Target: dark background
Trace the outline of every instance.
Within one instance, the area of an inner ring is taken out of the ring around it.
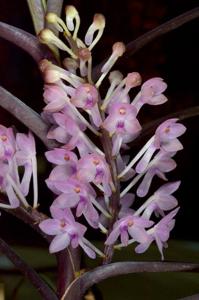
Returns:
[[[198,20],[194,20],[178,29],[154,41],[130,58],[119,63],[121,70],[124,74],[128,72],[137,71],[141,73],[144,80],[156,76],[163,77],[168,84],[166,94],[170,101],[159,107],[147,107],[141,111],[140,118],[143,124],[165,115],[179,110],[198,105],[198,55],[199,51],[198,42]],[[133,0],[113,1],[101,0],[97,1],[89,0],[76,1],[66,1],[66,4],[74,4],[79,11],[82,21],[81,32],[83,36],[91,22],[93,14],[97,12],[103,13],[107,20],[107,26],[101,41],[94,50],[96,64],[108,56],[115,41],[122,41],[126,43],[172,18],[184,12],[197,6],[198,1],[190,0],[159,0],[153,1]],[[199,194],[198,158],[199,148],[198,118],[196,117],[183,122],[187,128],[187,132],[181,139],[185,149],[179,153],[175,158],[178,164],[178,168],[168,176],[172,180],[182,179],[180,190],[176,193],[181,209],[177,218],[177,224],[171,236],[178,239],[199,240],[198,228]],[[29,55],[6,41],[0,39],[0,84],[40,113],[44,105],[42,99],[42,80],[36,65]],[[0,20],[33,33],[33,29],[27,5],[25,0],[11,1],[0,0]],[[25,228],[19,221],[14,219],[3,212],[0,218],[0,234],[11,242],[28,245],[41,244],[40,239],[29,228]],[[45,194],[46,189],[43,181],[47,176],[47,167],[40,156],[40,208],[45,209],[52,200],[50,193]],[[0,123],[9,126],[15,124],[18,130],[27,130],[8,113],[0,109]],[[38,140],[41,157],[44,148]]]

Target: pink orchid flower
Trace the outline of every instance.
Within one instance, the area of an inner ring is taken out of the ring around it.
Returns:
[[[175,192],[179,187],[180,185],[180,181],[176,181],[178,182],[167,183],[163,185],[151,196],[147,202],[148,202],[148,204],[142,215],[144,217],[148,219],[150,219],[151,216],[154,211],[157,217],[159,215],[164,216],[164,211],[172,210],[174,208],[178,205],[178,202],[176,198],[172,195],[171,194]]]
[[[99,110],[98,105],[99,97],[97,89],[93,86],[90,84],[86,83],[81,85],[75,90],[75,92],[72,98],[71,99],[71,103],[73,103],[76,107],[81,108],[90,113],[92,119],[94,124],[98,127],[101,125],[102,121]]]
[[[76,222],[70,209],[64,208],[66,209],[60,209],[56,207],[51,207],[51,212],[52,218],[47,219],[43,221],[39,224],[40,229],[44,232],[49,235],[56,235],[51,242],[49,249],[50,253],[55,253],[60,251],[66,248],[70,245],[74,248],[81,246],[82,248],[90,258],[95,258],[96,256],[94,251],[84,244],[83,237],[86,231],[87,230],[85,226],[77,222]]]
[[[110,136],[113,136],[113,147],[112,154],[113,156],[118,154],[120,150],[121,146],[123,142],[129,142],[133,140],[139,133],[141,129],[141,127],[136,117],[137,109],[136,111],[135,107],[127,103],[115,103],[111,105],[109,109],[109,113],[108,117],[104,121],[102,126],[109,132]]]
[[[158,247],[162,260],[164,260],[163,249],[165,247],[167,247],[167,243],[166,243],[169,238],[171,230],[172,230],[175,224],[175,220],[173,219],[177,213],[179,209],[179,207],[172,211],[164,217],[152,228],[148,230],[146,240],[142,242],[135,248],[135,252],[138,253],[142,253],[146,251],[149,247],[153,241],[155,241]]]
[[[167,180],[165,173],[169,172],[175,169],[177,165],[176,165],[175,161],[170,157],[176,153],[170,153],[160,150],[156,155],[152,161],[150,163],[147,168],[146,175],[145,173],[144,177],[137,190],[137,194],[139,197],[143,197],[147,195],[153,179],[155,175],[164,180]],[[136,170],[138,173],[140,165],[138,164],[136,168]]]
[[[93,182],[96,184],[100,184],[102,183],[105,193],[109,196],[110,196],[112,192],[110,186],[111,185],[113,185],[110,171],[109,166],[103,156],[93,153],[94,154],[90,154],[86,155],[78,161],[77,167],[78,171],[77,172],[77,176],[81,181],[88,182]]]
[[[136,167],[136,171],[141,174],[147,167],[152,157],[156,150],[164,150],[165,152],[172,153],[176,152],[183,149],[182,145],[178,139],[178,137],[182,135],[186,130],[185,126],[181,124],[177,123],[178,119],[168,119],[160,125],[157,129],[155,133],[153,142],[152,142],[139,162]]]
[[[162,78],[156,77],[157,78],[152,78],[148,80],[142,85],[140,93],[138,94],[132,103],[137,109],[138,112],[144,104],[155,105],[159,105],[164,103],[168,100],[162,93],[166,90],[167,86],[167,85],[163,80]]]
[[[106,245],[110,245],[115,243],[115,242],[119,237],[120,235],[121,243],[125,246],[129,245],[128,244],[129,239],[129,235],[136,241],[140,242],[141,243],[145,242],[147,238],[147,234],[145,228],[151,227],[154,223],[153,221],[150,221],[144,218],[135,216],[133,215],[129,215],[125,216],[115,223],[112,231],[108,237],[105,243]]]
[[[55,186],[57,190],[59,190],[62,194],[57,197],[54,202],[53,205],[58,207],[61,208],[69,208],[76,207],[76,216],[79,217],[83,214],[87,221],[93,228],[97,228],[98,227],[99,219],[99,215],[97,211],[94,207],[92,203],[96,196],[95,192],[91,187],[91,186],[80,181],[74,178],[70,178],[66,180],[68,181],[58,181],[54,183]]]

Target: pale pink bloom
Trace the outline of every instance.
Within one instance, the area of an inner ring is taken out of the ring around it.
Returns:
[[[170,152],[175,152],[183,149],[182,145],[177,138],[186,132],[186,128],[183,124],[175,123],[179,120],[176,118],[172,118],[174,119],[169,119],[162,123],[157,129],[155,133],[155,141],[154,143],[157,148],[160,147],[164,150]]]
[[[181,124],[177,123],[178,119],[168,119],[168,120],[162,123],[157,129],[154,136],[154,140],[152,144],[150,144],[150,145],[136,167],[136,171],[141,174],[147,167],[152,157],[156,150],[163,150],[166,152],[171,153],[171,154],[180,150],[184,148],[178,139],[178,137],[182,135],[186,130],[185,126]]]
[[[96,196],[95,192],[91,187],[89,184],[86,184],[74,178],[68,178],[67,180],[63,181],[58,181],[54,183],[55,186],[57,190],[58,190],[63,193],[57,198],[56,198],[53,204],[53,205],[58,207],[61,208],[69,208],[76,207],[76,216],[79,217],[83,214],[90,226],[96,228],[98,227],[99,217],[97,210],[94,207],[92,201]]]
[[[105,192],[109,197],[112,193],[110,185],[113,184],[110,171],[109,166],[103,156],[100,155],[96,153],[92,153],[94,154],[90,154],[86,155],[78,161],[77,168],[78,169],[77,174],[77,178],[85,182],[93,182],[96,184],[102,184]]]
[[[154,211],[157,217],[157,215],[165,216],[164,215],[164,211],[166,211],[170,210],[174,208],[178,205],[178,202],[176,198],[172,195],[171,194],[175,192],[179,187],[180,183],[180,181],[176,181],[178,182],[167,183],[160,187],[150,198],[151,199],[142,216],[148,219],[150,219],[151,216]]]
[[[99,97],[98,92],[96,88],[90,84],[86,83],[81,85],[76,89],[74,94],[72,98],[71,97],[71,101],[76,107],[84,109],[86,111],[90,112],[93,123],[98,127],[101,125],[102,121],[99,110],[98,105]]]
[[[113,146],[112,155],[116,155],[118,154],[122,144],[123,143],[132,141],[139,133],[141,129],[141,127],[137,119],[136,120],[136,115],[137,111],[136,111],[135,107],[127,103],[115,103],[110,106],[109,110],[109,114],[108,116],[103,123],[103,127],[109,132],[110,136],[113,136]]]
[[[43,221],[39,224],[40,229],[44,232],[49,235],[56,235],[51,242],[49,249],[50,253],[55,253],[60,251],[66,248],[70,245],[74,248],[81,246],[86,253],[90,258],[95,258],[96,256],[94,251],[84,244],[83,239],[84,235],[86,231],[86,227],[81,224],[76,222],[70,209],[64,208],[66,209],[60,209],[56,207],[51,207],[51,212],[52,218],[47,219]]]
[[[147,232],[147,237],[145,241],[141,242],[139,242],[140,244],[135,248],[135,252],[138,253],[142,253],[146,251],[149,247],[153,241],[155,241],[158,247],[162,260],[164,259],[163,252],[163,247],[167,248],[167,243],[166,243],[169,238],[170,234],[170,231],[174,228],[175,222],[174,218],[177,213],[179,209],[179,207],[172,211],[164,217],[152,228]]]
[[[80,154],[80,156],[84,156],[86,154],[91,152],[91,149],[89,149],[88,144],[86,144],[87,139],[86,138],[86,137],[78,125],[75,121],[75,120],[65,113],[54,113],[53,115],[56,122],[61,128],[65,130],[65,134],[66,134],[70,136],[70,140],[68,142],[64,147],[66,149],[71,151],[77,147],[78,150]]]
[[[121,242],[124,246],[128,246],[129,236],[130,236],[136,241],[140,243],[144,243],[147,239],[148,237],[147,233],[145,229],[152,226],[155,223],[152,221],[150,221],[144,218],[135,216],[133,215],[127,215],[125,216],[115,223],[112,231],[108,237],[105,243],[106,245],[110,245],[115,243],[115,242],[120,236]]]

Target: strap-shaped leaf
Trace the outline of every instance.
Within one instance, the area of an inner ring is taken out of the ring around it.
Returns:
[[[39,137],[46,146],[46,147],[50,149],[55,147],[58,145],[55,142],[50,140],[46,137],[48,129],[48,125],[43,121],[39,114],[38,114],[32,109],[2,87],[0,87],[0,106],[5,109],[13,115],[26,126],[33,132],[34,132],[37,137]]]
[[[31,34],[23,30],[5,23],[1,22],[0,23],[0,37],[1,37],[11,42],[25,51],[32,56],[34,60],[38,63],[43,59],[46,58],[54,62],[55,62],[55,59],[53,55],[46,45],[41,45],[37,38]]]

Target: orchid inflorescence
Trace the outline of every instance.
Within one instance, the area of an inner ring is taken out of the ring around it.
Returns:
[[[125,78],[119,70],[110,71],[119,57],[125,53],[125,46],[121,41],[113,44],[112,53],[102,67],[99,78],[94,80],[92,64],[92,50],[101,37],[105,27],[105,19],[103,15],[96,13],[83,41],[79,37],[80,18],[77,10],[72,6],[67,6],[65,12],[66,18],[65,22],[54,13],[48,13],[46,17],[47,22],[54,26],[55,31],[48,29],[42,30],[39,35],[40,41],[46,44],[55,52],[57,48],[68,53],[61,67],[45,59],[41,61],[40,68],[45,82],[44,89],[44,100],[46,104],[42,115],[50,127],[47,138],[56,140],[61,146],[50,150],[45,153],[47,160],[55,165],[46,182],[47,186],[56,196],[50,208],[51,218],[42,221],[39,226],[44,233],[54,236],[50,245],[50,252],[54,253],[62,250],[69,246],[73,248],[81,246],[88,256],[92,258],[96,258],[96,253],[106,259],[109,247],[120,248],[135,242],[139,243],[134,250],[139,254],[147,250],[151,243],[155,241],[163,259],[163,251],[175,222],[174,218],[179,209],[177,200],[172,194],[179,188],[180,181],[165,183],[150,196],[149,191],[154,175],[167,182],[166,173],[176,168],[176,164],[173,158],[177,151],[181,150],[183,146],[178,139],[186,130],[182,124],[178,123],[178,119],[170,119],[165,121],[156,129],[155,133],[137,154],[133,158],[127,157],[126,152],[130,147],[130,143],[136,139],[141,132],[142,128],[137,117],[140,110],[144,104],[157,105],[165,103],[167,99],[164,93],[168,85],[159,77],[151,78],[142,84],[142,79],[140,74],[136,72],[129,73]],[[38,206],[37,195],[37,171],[35,153],[35,144],[32,134],[27,135],[17,133],[15,138],[12,128],[7,128],[0,126],[0,183],[2,192],[6,193],[10,204],[0,204],[0,207],[15,208],[20,205],[29,206],[26,197],[28,193],[31,179],[33,175],[34,209]],[[87,228],[82,222],[82,214],[92,229],[103,231],[106,236],[105,251],[96,248],[85,236]],[[138,198],[147,197],[149,198],[136,209],[131,207]],[[110,83],[108,90],[104,95],[102,88],[102,84],[107,75]],[[129,94],[132,89],[141,86],[140,90],[132,101]],[[63,33],[66,43],[56,35],[56,30]],[[24,175],[19,174],[19,166],[23,166]]]

